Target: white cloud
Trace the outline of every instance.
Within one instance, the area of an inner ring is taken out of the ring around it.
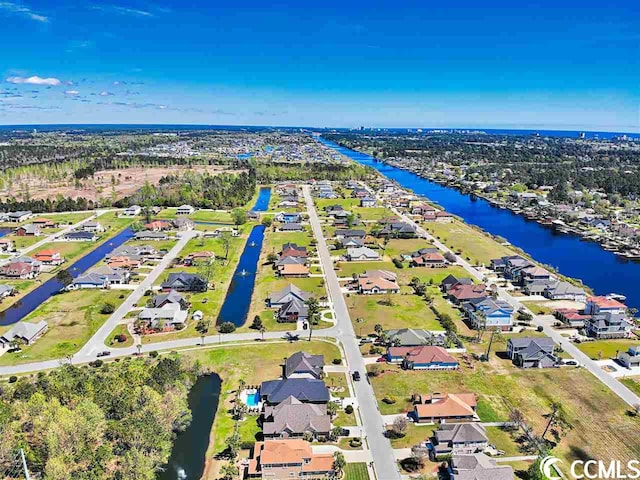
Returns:
[[[66,96],[67,95],[74,96],[79,94],[80,92],[76,90],[69,90],[65,91]]]
[[[45,23],[49,22],[48,17],[37,13],[33,11],[28,7],[21,4],[10,2],[0,1],[0,10],[8,13],[22,16],[41,23]]]
[[[51,77],[47,78],[43,78],[38,76],[24,77],[17,76],[13,76],[6,79],[7,82],[15,84],[24,84],[41,85],[56,86],[60,85],[61,81],[59,79]]]
[[[139,17],[155,17],[154,13],[149,11],[131,8],[114,5],[95,5],[90,8],[97,10],[108,12],[109,11],[123,15]]]
[[[112,93],[107,91],[103,91],[99,93],[99,95],[104,97],[109,96],[115,95]]]

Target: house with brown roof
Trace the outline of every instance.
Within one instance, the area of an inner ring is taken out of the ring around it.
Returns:
[[[148,223],[144,225],[144,229],[151,231],[162,231],[169,230],[172,226],[170,222],[165,220],[155,220],[153,221]]]
[[[285,277],[309,277],[310,273],[308,266],[303,264],[299,264],[287,264],[278,266],[278,272],[280,276]]]
[[[416,422],[421,423],[434,423],[438,421],[475,421],[479,419],[476,413],[477,405],[476,395],[472,393],[445,394],[435,393],[431,395],[419,396],[414,407],[413,415]]]
[[[57,227],[57,223],[49,219],[45,218],[37,218],[32,221],[33,224],[38,226],[41,228],[55,228]]]
[[[47,249],[37,252],[34,256],[35,259],[40,262],[44,265],[48,265],[57,266],[61,264],[66,260],[62,257],[59,251],[51,249]]]
[[[420,345],[420,346],[397,347],[393,346],[387,348],[387,358],[389,362],[396,363],[400,363],[404,369],[415,370],[451,370],[456,369],[460,366],[458,360],[447,352],[444,348],[437,346]]]
[[[33,264],[21,261],[14,261],[10,263],[1,267],[0,268],[0,275],[10,278],[31,279],[35,278],[38,274],[40,270],[39,265],[37,266]]]
[[[356,283],[356,287],[359,293],[364,294],[376,294],[399,293],[400,288],[397,282],[397,277],[395,273],[385,270],[368,270],[364,273],[359,275]]]
[[[486,297],[485,292],[487,288],[485,284],[461,284],[459,283],[449,288],[446,292],[450,300],[457,304],[464,303],[474,299],[478,299]]]
[[[127,257],[128,256],[112,256],[107,261],[107,265],[112,268],[119,268],[123,269],[130,270],[140,267],[141,263],[141,260]]]
[[[32,223],[17,227],[14,232],[16,236],[22,237],[23,236],[39,236],[41,233],[40,227]]]
[[[323,480],[333,475],[333,455],[329,453],[313,453],[310,443],[301,439],[286,439],[284,440],[267,440],[263,442],[256,442],[245,473],[247,478],[255,478],[275,480],[281,480],[293,478],[304,478],[308,480]]]
[[[415,267],[419,267],[440,268],[446,267],[447,262],[443,255],[438,252],[428,252],[418,256],[412,256],[411,261],[411,266]]]
[[[193,252],[187,255],[183,260],[183,264],[187,266],[191,266],[201,264],[207,264],[211,261],[215,259],[215,254],[210,251],[199,251],[197,252]]]

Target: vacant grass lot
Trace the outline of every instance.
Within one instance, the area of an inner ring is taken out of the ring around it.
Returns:
[[[348,463],[344,471],[344,480],[369,480],[369,476],[367,468],[366,463]]]
[[[627,414],[628,406],[584,369],[519,370],[509,366],[504,360],[503,373],[495,373],[493,367],[477,363],[473,370],[465,367],[457,372],[410,372],[388,367],[386,373],[370,379],[379,400],[388,395],[394,395],[398,400],[394,406],[379,402],[382,414],[404,412],[411,408],[409,398],[413,392],[476,392],[479,396],[479,412],[481,419],[486,421],[507,420],[510,406],[520,409],[537,434],[541,434],[545,425],[550,403],[554,401],[561,403],[573,428],[554,450],[555,455],[567,460],[591,458],[628,460],[640,456],[640,444],[628,440],[636,437],[640,431],[640,420]]]
[[[21,352],[3,354],[0,358],[0,365],[11,365],[59,358],[76,353],[88,340],[110,315],[100,313],[101,307],[107,302],[112,304],[117,308],[130,292],[121,291],[82,290],[55,295],[41,305],[22,321],[34,323],[45,319],[48,323],[48,332],[31,346],[25,346]]]
[[[640,340],[620,339],[614,339],[610,340],[597,340],[575,344],[580,350],[591,358],[597,360],[617,357],[617,352],[625,351],[630,347],[640,345]]]
[[[422,248],[432,248],[433,246],[431,243],[423,239],[417,238],[415,239],[390,239],[386,246],[386,254],[392,257],[397,257],[402,254],[409,254]]]
[[[199,361],[206,370],[217,373],[223,380],[218,411],[211,432],[210,444],[207,454],[207,459],[211,459],[225,448],[224,442],[234,429],[234,422],[229,413],[241,379],[245,381],[247,385],[258,385],[263,381],[275,379],[281,375],[283,359],[300,350],[315,354],[324,354],[326,363],[330,363],[332,359],[340,357],[340,352],[334,344],[327,342],[315,341],[311,342],[288,343],[282,342],[269,342],[240,346],[232,346],[189,352],[184,354]],[[248,416],[240,425],[240,431],[243,442],[253,443],[258,430],[255,417]],[[207,466],[208,478],[212,479],[216,478],[217,464]]]
[[[423,297],[406,293],[408,294],[382,295],[350,295],[346,300],[352,322],[357,335],[366,335],[374,332],[375,324],[381,324],[384,329],[407,328],[421,328],[429,330],[442,330],[442,326],[437,319],[435,314]],[[383,304],[388,298],[394,302],[391,306]]]
[[[453,250],[457,252],[461,250],[461,256],[465,258],[469,258],[471,263],[488,265],[491,259],[503,256],[516,254],[515,251],[499,244],[492,238],[459,221],[451,223],[426,223],[422,226],[429,232]]]

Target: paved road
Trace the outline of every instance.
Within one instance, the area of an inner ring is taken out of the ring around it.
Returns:
[[[189,240],[197,236],[198,232],[194,230],[183,232],[179,240],[137,287],[96,332],[80,351],[77,355],[80,357],[91,356],[101,351],[106,350],[105,341],[114,328],[118,325],[144,295],[146,291],[151,289],[154,283],[157,279],[178,255],[185,246]]]
[[[333,303],[338,325],[337,338],[342,342],[349,367],[362,373],[362,380],[358,382],[353,382],[355,392],[375,467],[377,478],[383,480],[400,479],[391,444],[384,434],[385,428],[372,387],[367,380],[365,364],[361,355],[349,314],[331,259],[322,230],[320,222],[308,186],[304,186],[303,190],[309,216],[310,223],[318,243],[317,247],[318,253],[326,278],[329,296]]]
[[[567,339],[563,337],[539,316],[534,315],[527,307],[502,288],[498,288],[498,293],[499,297],[509,303],[516,311],[522,309],[530,313],[534,316],[533,324],[536,326],[542,326],[544,332],[591,373],[609,388],[624,401],[631,406],[640,404],[640,397],[634,393],[612,376],[605,372],[596,362],[592,360]],[[398,215],[406,222],[410,223],[416,227],[419,234],[424,236],[438,248],[442,251],[454,253],[447,247],[405,215],[394,209],[394,212]],[[477,279],[482,281],[484,275],[461,257],[457,256],[459,264],[470,274]]]

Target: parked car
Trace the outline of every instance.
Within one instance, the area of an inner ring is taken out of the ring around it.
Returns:
[[[103,357],[111,355],[111,352],[109,351],[102,351],[97,354],[96,357],[101,358],[99,357]]]
[[[359,381],[361,377],[359,372],[357,371],[353,371],[352,373],[352,377],[354,381]]]
[[[383,363],[387,362],[387,358],[383,356],[382,356],[377,359],[376,360],[377,363]]]

